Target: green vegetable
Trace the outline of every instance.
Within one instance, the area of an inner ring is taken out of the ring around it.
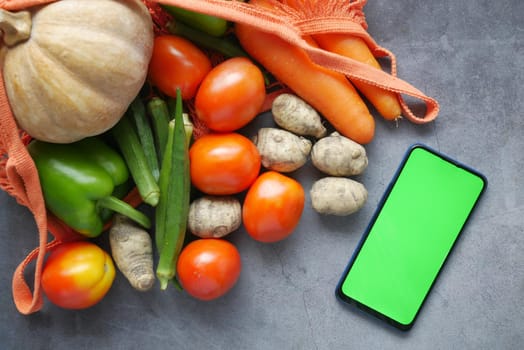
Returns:
[[[96,237],[101,233],[109,212],[117,212],[130,218],[146,228],[150,228],[150,222],[147,216],[113,195],[119,186],[126,183],[129,177],[129,173],[125,163],[120,155],[98,138],[92,137],[69,144],[57,144],[34,140],[28,146],[28,150],[35,163],[39,176],[46,206],[51,212],[70,227],[82,234],[89,237]]]
[[[129,109],[134,121],[138,137],[142,146],[146,159],[151,170],[152,174],[156,181],[158,181],[159,175],[159,163],[152,130],[146,115],[145,107],[140,97],[137,97],[131,104]]]
[[[187,25],[179,21],[170,22],[166,25],[166,29],[172,34],[183,37],[204,48],[216,51],[222,54],[226,57],[248,57],[247,53],[245,52],[237,42],[227,37],[216,37]]]
[[[169,113],[167,103],[162,99],[158,97],[154,97],[148,102],[147,106],[148,110],[152,123],[155,141],[158,152],[159,161],[162,161],[166,146],[167,143],[168,133]]]
[[[145,153],[133,124],[126,113],[112,129],[113,136],[119,147],[124,158],[141,197],[144,202],[152,206],[156,206],[159,200],[160,190],[152,171],[148,163]]]
[[[199,13],[174,6],[168,5],[161,5],[175,20],[186,24],[196,29],[198,29],[210,35],[217,37],[223,36],[226,32],[228,28],[228,22],[224,19],[209,15]]]
[[[169,122],[168,140],[165,154],[162,163],[159,183],[160,187],[160,200],[155,212],[155,220],[156,224],[155,239],[156,245],[159,252],[159,260],[156,272],[162,290],[166,289],[169,282],[176,276],[176,263],[184,242],[186,232],[190,198],[190,181],[188,148],[189,142],[184,123],[180,90],[178,88],[177,93],[175,115],[174,120]],[[189,130],[193,130],[190,125]]]

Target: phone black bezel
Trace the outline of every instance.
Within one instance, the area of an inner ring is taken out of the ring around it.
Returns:
[[[425,302],[447,261],[470,218],[487,187],[488,181],[485,175],[475,169],[464,164],[451,157],[436,150],[422,143],[415,143],[410,146],[405,153],[391,181],[387,187],[372,217],[356,247],[337,285],[335,292],[337,299],[346,304],[353,305],[362,310],[382,320],[400,330],[407,331],[412,328]],[[480,178],[483,182],[483,186],[463,225],[460,230],[443,263],[417,310],[412,322],[408,324],[403,324],[353,299],[342,292],[342,286],[355,260],[359,253],[383,207],[412,153],[416,148],[421,148],[456,166],[461,168]]]

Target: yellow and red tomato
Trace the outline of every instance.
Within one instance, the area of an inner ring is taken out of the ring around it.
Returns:
[[[210,300],[215,299],[227,293],[236,283],[240,275],[241,269],[241,257],[236,247],[231,243],[222,239],[206,238],[193,241],[183,248],[179,256],[177,263],[177,276],[178,280],[186,292],[195,298],[202,300]]]
[[[90,307],[96,304],[104,297],[111,287],[115,277],[115,268],[110,255],[97,245],[87,241],[64,243],[52,251],[45,263],[42,274],[41,285],[48,299],[55,305],[68,309],[82,309]]]
[[[298,224],[304,208],[305,200],[305,194],[303,188],[300,183],[293,179],[275,171],[268,171],[259,176],[248,190],[243,205],[242,214],[244,226],[249,235],[255,240],[268,243],[282,240],[290,235]]]

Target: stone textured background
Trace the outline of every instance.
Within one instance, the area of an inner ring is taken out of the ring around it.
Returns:
[[[206,303],[194,300],[172,288],[165,292],[155,289],[145,294],[134,292],[120,274],[104,301],[89,310],[73,312],[59,309],[47,302],[42,312],[29,316],[19,315],[13,303],[10,289],[12,274],[19,262],[37,245],[36,230],[30,214],[5,193],[0,193],[0,297],[0,341],[2,349],[250,349],[254,350],[273,349],[520,349],[524,343],[524,185],[524,58],[524,2],[517,0],[470,0],[460,1],[370,0],[365,8],[370,32],[377,42],[397,54],[399,76],[441,103],[441,113],[434,123],[422,126],[403,120],[396,126],[378,119],[375,139],[367,148],[370,164],[364,175],[359,178],[369,190],[369,201],[359,213],[347,218],[320,217],[313,212],[308,198],[303,218],[294,235],[282,242],[270,245],[253,242],[242,229],[229,237],[242,253],[243,271],[236,287],[222,299]],[[337,301],[334,295],[334,289],[381,196],[408,146],[415,142],[423,142],[483,172],[488,178],[489,186],[475,213],[464,231],[412,330],[402,333]],[[310,164],[293,175],[302,181],[307,190],[318,174]],[[258,117],[258,125],[269,124],[267,115]],[[106,235],[98,241],[107,247]]]

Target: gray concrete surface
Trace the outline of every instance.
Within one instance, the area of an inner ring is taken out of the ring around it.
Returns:
[[[371,33],[377,41],[397,55],[400,76],[441,103],[440,117],[430,125],[414,125],[404,120],[396,126],[377,119],[376,139],[367,148],[371,165],[360,179],[369,189],[369,201],[359,213],[347,218],[319,217],[310,208],[308,200],[302,221],[293,236],[282,242],[270,245],[253,242],[242,229],[230,237],[242,253],[243,269],[239,282],[227,296],[213,302],[200,302],[172,289],[162,293],[157,288],[145,294],[134,292],[120,274],[104,301],[89,310],[73,312],[59,309],[47,302],[41,312],[27,317],[17,314],[10,291],[12,274],[17,265],[37,243],[36,230],[30,214],[5,193],[0,193],[0,309],[0,343],[2,349],[258,349],[521,349],[524,345],[524,185],[524,88],[524,2],[517,0],[472,0],[458,1],[370,0],[365,9]],[[465,230],[412,330],[407,333],[399,332],[374,319],[341,304],[334,296],[334,289],[383,192],[407,147],[414,142],[423,142],[483,172],[489,180],[488,189]],[[294,174],[308,188],[318,175],[310,165]],[[267,123],[267,118],[259,117],[259,123]],[[108,244],[103,236],[100,244]]]

